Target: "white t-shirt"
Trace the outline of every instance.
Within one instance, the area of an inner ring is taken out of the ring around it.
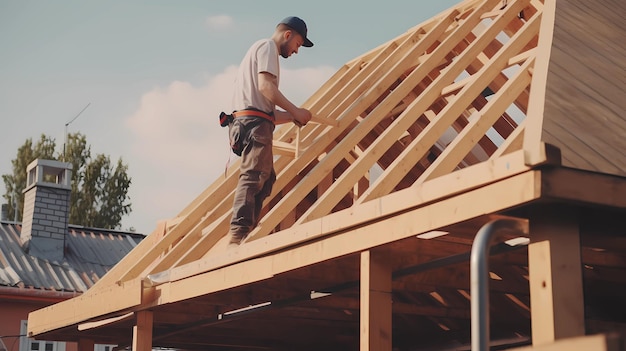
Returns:
[[[270,113],[274,111],[275,105],[269,100],[262,95],[258,89],[258,74],[262,72],[267,72],[275,76],[279,79],[279,55],[277,46],[272,39],[262,39],[253,44],[248,51],[240,64],[235,81],[232,103],[233,110],[240,110],[248,108],[255,108]]]

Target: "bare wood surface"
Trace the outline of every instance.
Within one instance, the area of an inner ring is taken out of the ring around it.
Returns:
[[[581,1],[550,1],[545,5],[550,7],[549,16],[553,17],[553,36],[546,37],[544,44],[549,44],[549,61],[542,66],[537,83],[538,88],[546,93],[536,92],[543,97],[534,101],[536,111],[543,119],[540,128],[542,141],[555,145],[562,150],[563,164],[571,167],[622,175],[626,174],[626,158],[623,153],[626,148],[626,102],[624,98],[626,77],[626,48],[621,44],[626,34],[623,15],[626,11],[624,1],[612,0],[598,4]],[[542,85],[540,79],[546,81]]]
[[[533,345],[544,345],[563,338],[585,335],[583,286],[582,281],[579,224],[576,219],[561,211],[556,211],[546,208],[531,214],[530,222],[529,268],[533,338]]]
[[[133,337],[132,350],[141,351],[152,351],[153,322],[153,313],[150,311],[139,311],[135,313],[135,324],[133,327]]]
[[[360,350],[365,351],[374,350],[379,351],[392,351],[392,269],[388,254],[378,251],[367,250],[361,253],[360,316],[361,333]]]
[[[29,315],[28,333],[34,335],[56,329],[64,326],[86,321],[94,317],[107,314],[114,311],[119,311],[140,305],[142,301],[141,291],[142,287],[141,281],[130,281],[120,285],[112,285],[100,288],[96,293],[82,295],[32,312]]]

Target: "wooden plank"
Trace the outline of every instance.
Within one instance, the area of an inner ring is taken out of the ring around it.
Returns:
[[[508,67],[520,64],[520,65],[527,61],[531,58],[535,58],[536,56],[536,49],[533,49],[525,51],[524,52],[511,58],[508,62],[507,65]]]
[[[493,159],[514,151],[519,150],[523,147],[523,142],[524,132],[526,124],[526,119],[524,119],[518,126],[490,157],[490,159]]]
[[[543,9],[536,56],[536,62],[533,68],[533,77],[531,83],[531,87],[529,101],[529,105],[527,113],[523,147],[526,152],[526,163],[531,165],[536,163],[535,159],[543,159],[542,151],[541,147],[547,77],[551,52],[555,13],[556,0],[545,1]]]
[[[231,288],[267,279],[273,277],[272,266],[271,260],[263,259],[252,259],[238,264],[177,281],[172,281],[153,287],[154,291],[155,300],[151,301],[146,301],[149,306],[161,305],[185,300],[192,297],[202,296],[212,292],[221,291]]]
[[[441,96],[445,96],[456,93],[472,80],[476,78],[471,75],[459,81],[453,83],[442,89]]]
[[[112,285],[103,287],[91,294],[85,294],[29,313],[28,330],[29,336],[34,336],[66,326],[86,321],[94,317],[137,306],[141,304],[142,290],[141,282],[135,280],[126,282],[120,285]]]
[[[392,191],[398,183],[439,138],[448,127],[461,113],[471,101],[506,65],[509,58],[517,53],[537,33],[539,26],[539,17],[533,17],[527,24],[525,29],[517,33],[497,55],[492,58],[489,66],[485,66],[468,85],[464,86],[462,90],[451,103],[444,108],[437,116],[411,143],[403,152],[385,171],[359,200],[361,202],[371,200]],[[417,100],[416,104],[428,104],[430,99],[426,99],[426,94],[436,94],[437,91],[441,91],[437,84],[445,84],[458,75],[484,47],[501,29],[520,9],[527,5],[528,1],[519,1],[508,5],[509,9],[490,26],[484,34],[479,38],[456,60],[454,65],[437,78],[436,82],[430,85],[428,90],[424,91],[421,98]],[[423,113],[425,107],[417,105],[414,109],[406,109],[414,113]]]
[[[227,235],[229,228],[231,216],[231,212],[226,212],[212,221],[207,221],[208,227],[203,231],[203,235],[195,240],[189,240],[187,248],[181,248],[175,251],[173,249],[159,265],[150,270],[151,273],[158,272],[168,268],[177,266],[187,262],[193,261],[201,257],[215,245],[220,240]]]
[[[166,228],[167,223],[164,221],[160,221],[154,231],[140,242],[136,247],[127,254],[89,289],[84,295],[88,295],[96,292],[102,289],[107,289],[109,285],[116,283],[128,268],[128,267],[133,265],[147,253],[151,251],[153,246],[163,238]]]
[[[77,328],[79,331],[83,331],[87,330],[94,329],[124,321],[131,320],[129,319],[134,318],[134,313],[131,312],[123,315],[110,318],[106,318],[101,320],[95,321],[79,324]]]
[[[338,126],[338,121],[331,119],[323,117],[317,115],[313,115],[310,121],[314,123],[315,123],[332,126]]]
[[[293,157],[298,153],[299,143],[300,142],[296,143],[296,146],[293,145],[288,143],[277,140],[273,141],[273,154],[276,155],[280,155],[284,156]]]
[[[346,100],[351,101],[349,95],[352,89],[358,86],[358,84],[362,83],[365,77],[375,66],[367,66],[363,67],[364,63],[359,61],[359,64],[350,67],[343,76],[336,80],[336,83],[324,94],[309,107],[314,114],[330,120],[336,120],[337,115],[332,113],[332,108],[340,103],[346,102]],[[312,124],[304,127],[301,140],[302,145],[305,147],[318,138],[318,136],[326,131],[326,125]],[[282,127],[289,126],[290,130],[294,130],[298,127],[294,125],[284,125]],[[392,50],[396,47],[391,44],[387,50]]]
[[[387,254],[377,251],[368,250],[361,253],[360,308],[360,350],[365,351],[374,350],[379,351],[392,351],[392,270],[390,261]]]
[[[145,311],[139,311],[135,313],[136,317],[135,325],[133,327],[133,333],[132,350],[137,351],[152,351],[153,316],[153,312],[144,310]]]
[[[556,210],[552,207],[538,209],[529,215],[529,234],[531,242],[528,247],[530,296],[531,302],[531,320],[533,345],[543,345],[551,343],[559,339],[584,335],[585,331],[583,286],[582,281],[582,268],[578,216],[571,216],[571,210]]]
[[[540,171],[529,171],[486,186],[421,207],[406,210],[393,216],[384,215],[390,211],[386,207],[394,208],[394,214],[398,209],[399,203],[413,201],[420,195],[392,197],[389,202],[384,201],[365,205],[355,211],[347,210],[340,217],[334,218],[333,223],[322,221],[301,231],[287,230],[257,241],[257,245],[263,245],[264,241],[270,244],[301,242],[302,244],[287,251],[282,250],[257,258],[244,261],[203,273],[190,267],[193,275],[175,280],[176,270],[169,272],[172,281],[155,287],[154,295],[158,298],[151,304],[166,304],[220,291],[236,286],[244,281],[248,283],[267,279],[275,275],[317,263],[366,250],[448,225],[536,200],[541,196],[537,184],[541,177]],[[232,262],[253,243],[228,251]],[[325,229],[339,227],[341,223],[356,223],[364,223],[358,226],[351,226],[339,231]],[[312,238],[322,236],[319,240],[311,241]]]

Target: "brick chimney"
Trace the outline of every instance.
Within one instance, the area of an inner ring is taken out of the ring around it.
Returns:
[[[53,261],[61,261],[64,256],[65,237],[67,232],[70,204],[72,164],[64,162],[38,159],[30,163],[27,168],[27,183],[24,192],[24,205],[22,221],[21,240],[26,250],[30,255]]]

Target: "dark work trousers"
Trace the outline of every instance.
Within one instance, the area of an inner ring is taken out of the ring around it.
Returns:
[[[241,142],[242,151],[241,156],[240,174],[234,198],[233,209],[230,228],[231,237],[230,242],[239,244],[252,230],[258,223],[264,199],[270,195],[276,177],[273,167],[272,140],[273,138],[274,124],[263,118],[251,116],[236,117],[229,128],[231,143]]]

